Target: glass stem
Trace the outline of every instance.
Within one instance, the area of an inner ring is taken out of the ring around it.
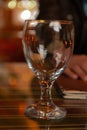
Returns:
[[[40,81],[41,91],[41,95],[40,100],[43,106],[44,105],[48,106],[52,105],[53,101],[52,100],[52,96],[51,92],[53,84],[53,82],[51,83],[47,81]]]

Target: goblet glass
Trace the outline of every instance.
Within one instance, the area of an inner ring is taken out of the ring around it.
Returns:
[[[66,113],[66,110],[63,108],[58,107],[53,101],[52,97],[51,90],[53,86],[54,81],[62,74],[68,63],[73,51],[74,39],[74,27],[72,22],[71,21],[57,20],[25,20],[23,31],[23,38],[22,43],[23,41],[23,47],[25,58],[29,67],[34,73],[38,79],[41,87],[40,101],[39,99],[38,103],[32,104],[27,107],[25,111],[25,114],[29,117],[33,118],[50,119],[59,119],[65,117]]]

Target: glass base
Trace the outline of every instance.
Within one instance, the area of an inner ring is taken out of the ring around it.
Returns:
[[[42,109],[41,109],[37,107],[35,106],[37,105],[34,105],[27,107],[25,111],[25,115],[30,118],[43,119],[48,119],[46,120],[53,119],[61,119],[65,117],[66,115],[66,110],[63,108],[57,107],[57,106],[53,109],[49,107],[48,106]]]

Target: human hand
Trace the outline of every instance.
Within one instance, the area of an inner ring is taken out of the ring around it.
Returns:
[[[65,74],[70,77],[74,79],[76,79],[81,78],[82,80],[87,81],[87,56],[85,55],[73,55],[70,62],[68,66],[65,70],[64,73]]]

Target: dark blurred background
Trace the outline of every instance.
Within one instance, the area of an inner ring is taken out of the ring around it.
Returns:
[[[22,48],[22,33],[24,21],[26,19],[36,19],[37,15],[38,17],[39,10],[39,6],[38,1],[34,0],[0,0],[0,62],[9,61],[25,61],[24,56]]]

